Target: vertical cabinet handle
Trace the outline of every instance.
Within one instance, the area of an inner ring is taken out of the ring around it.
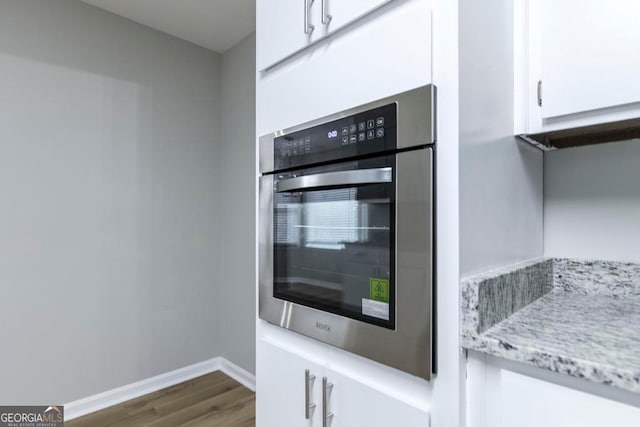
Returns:
[[[305,420],[309,420],[311,415],[311,411],[315,408],[315,404],[310,402],[310,390],[312,383],[315,379],[315,375],[311,374],[309,369],[305,369]]]
[[[329,421],[333,418],[334,414],[329,412],[328,408],[329,398],[329,394],[333,386],[334,385],[327,381],[327,377],[323,377],[322,383],[323,389],[322,396],[323,408],[322,427],[328,427]]]
[[[321,8],[322,10],[322,24],[327,24],[331,21],[332,17],[328,10],[328,1],[330,0],[322,0]]]
[[[310,8],[313,3],[314,0],[303,0],[304,2],[304,33],[307,34],[311,34],[315,28],[314,25],[310,24]]]

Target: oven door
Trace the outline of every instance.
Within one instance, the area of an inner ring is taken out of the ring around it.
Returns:
[[[419,150],[260,177],[260,282],[259,311],[262,319],[425,378],[431,375],[432,226],[432,151],[427,148]]]
[[[391,329],[395,329],[394,236],[393,226],[395,213],[394,156],[387,156],[277,175],[274,181],[273,206],[273,297]]]

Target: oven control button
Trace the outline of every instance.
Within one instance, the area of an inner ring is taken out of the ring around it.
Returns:
[[[342,145],[345,145],[349,143],[349,137],[345,136],[343,136],[342,139]]]
[[[369,140],[374,138],[375,136],[375,131],[371,130],[370,129],[367,133],[367,139],[369,139]]]
[[[354,135],[350,135],[349,140],[350,143],[356,143],[357,141],[357,137],[354,133]]]
[[[366,123],[364,122],[360,122],[358,125],[358,130],[361,131],[361,132],[366,130]]]
[[[343,127],[342,130],[342,135],[345,136],[349,134],[349,128],[347,127]]]
[[[311,138],[309,137],[305,137],[304,141],[306,145],[309,145],[311,141]]]
[[[365,141],[366,137],[366,136],[365,132],[360,132],[358,135],[358,139],[361,143],[361,141]]]
[[[369,129],[373,129],[375,125],[373,124],[375,123],[374,120],[368,120],[367,123],[367,128]]]
[[[311,149],[311,148],[310,146],[306,146],[305,149],[305,153],[310,153]]]
[[[352,133],[352,134],[357,132],[357,125],[355,124],[351,124],[349,128],[350,133]]]
[[[384,137],[384,128],[378,128],[376,131],[376,137],[380,138]]]
[[[384,117],[380,117],[376,119],[376,125],[377,127],[381,127],[384,126]]]

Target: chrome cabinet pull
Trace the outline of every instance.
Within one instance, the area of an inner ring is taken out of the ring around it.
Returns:
[[[315,375],[310,374],[310,370],[306,368],[305,373],[305,419],[309,420],[311,415],[311,411],[315,408],[315,404],[310,402],[310,389],[311,385],[315,379]]]
[[[329,394],[331,389],[333,388],[333,384],[328,382],[327,377],[323,377],[322,384],[323,382],[323,391],[322,395],[323,407],[323,412],[322,427],[328,427],[329,421],[333,418],[334,414],[328,411],[328,406]]]
[[[328,0],[322,0],[321,9],[322,7],[322,24],[327,24],[331,21],[332,17],[332,16],[328,11]]]
[[[315,28],[314,25],[310,24],[310,8],[313,3],[314,0],[304,0],[304,33],[307,34],[311,34]]]

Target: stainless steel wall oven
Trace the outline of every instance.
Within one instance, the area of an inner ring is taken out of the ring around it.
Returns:
[[[433,313],[434,285],[434,200],[435,87],[429,85],[265,136],[260,137],[259,312],[261,319],[427,379],[434,373]]]

